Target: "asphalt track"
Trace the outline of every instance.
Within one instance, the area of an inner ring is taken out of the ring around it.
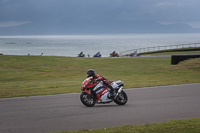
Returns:
[[[86,107],[80,102],[78,93],[70,94],[55,95],[12,98],[0,99],[0,133],[41,133],[63,131],[70,130],[89,129],[110,127],[115,126],[119,126],[133,124],[144,124],[149,123],[160,122],[177,119],[184,119],[191,118],[200,117],[200,83],[195,84],[179,85],[170,86],[152,87],[130,89],[124,90],[128,95],[129,100],[127,104],[123,106],[116,105],[115,103],[107,104],[99,104],[92,107]]]

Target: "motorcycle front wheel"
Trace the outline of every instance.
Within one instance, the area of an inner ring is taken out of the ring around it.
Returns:
[[[95,96],[90,94],[90,95],[84,92],[82,92],[80,96],[80,99],[83,104],[88,107],[93,107],[95,105],[96,101],[96,97]]]
[[[123,91],[120,93],[119,94],[117,97],[114,101],[116,104],[121,105],[125,105],[127,103],[128,99],[127,94]]]

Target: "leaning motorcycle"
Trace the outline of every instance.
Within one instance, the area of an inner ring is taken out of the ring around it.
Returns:
[[[98,52],[94,55],[93,56],[93,57],[97,57],[101,58],[101,56],[100,52]]]
[[[104,103],[102,104],[113,102],[113,100],[116,104],[120,105],[124,105],[127,103],[128,99],[127,94],[123,91],[124,83],[121,81],[120,80],[114,81],[111,82],[111,86],[113,87],[115,95],[114,98],[110,98],[110,89],[103,85],[103,81],[100,81],[94,82],[93,77],[88,77],[90,78],[85,79],[82,84],[81,87],[82,92],[80,96],[80,99],[83,104],[88,107],[93,107],[97,102],[97,104]]]

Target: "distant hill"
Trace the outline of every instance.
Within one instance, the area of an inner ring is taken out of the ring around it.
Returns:
[[[166,25],[164,25],[154,21],[121,21],[113,22],[96,21],[70,22],[71,21],[65,22],[54,21],[50,22],[32,22],[20,26],[0,28],[0,35],[41,35],[72,34],[100,34],[131,33],[200,33],[200,28],[195,29],[188,25],[183,23],[178,23]]]

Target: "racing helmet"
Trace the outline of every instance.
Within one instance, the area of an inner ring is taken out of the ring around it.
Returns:
[[[89,69],[86,74],[87,74],[87,78],[93,76],[94,78],[95,74],[95,70],[91,69]]]

